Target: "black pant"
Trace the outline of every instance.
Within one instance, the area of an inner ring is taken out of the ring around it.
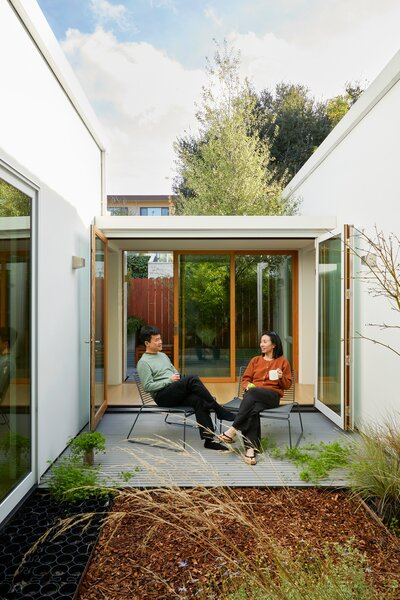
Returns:
[[[165,407],[188,406],[193,408],[195,413],[197,422],[199,426],[200,437],[203,439],[213,439],[214,427],[210,415],[210,410],[218,408],[219,406],[213,397],[197,376],[192,375],[183,377],[177,381],[173,382],[157,392],[154,398],[157,405],[161,407]]]
[[[252,388],[245,393],[240,405],[239,411],[232,425],[236,429],[241,430],[244,440],[245,448],[252,448],[259,449],[261,437],[261,430],[259,413],[266,409],[278,408],[280,400],[279,394],[274,390],[263,388]]]

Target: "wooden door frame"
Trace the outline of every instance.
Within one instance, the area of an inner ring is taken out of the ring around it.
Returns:
[[[293,342],[293,361],[292,367],[298,374],[299,356],[299,343],[298,280],[298,250],[269,250],[253,250],[249,251],[243,250],[236,251],[232,250],[206,250],[179,250],[173,251],[173,268],[174,288],[173,309],[174,317],[174,365],[179,369],[179,255],[227,255],[231,257],[230,262],[230,335],[233,342],[230,354],[230,377],[223,377],[219,378],[211,377],[202,377],[202,381],[223,383],[236,381],[235,371],[236,357],[236,344],[235,340],[236,328],[236,289],[235,266],[235,257],[242,255],[280,255],[291,256],[293,261],[292,286],[292,320]]]
[[[91,227],[91,334],[90,338],[91,342],[91,361],[90,359],[91,371],[90,402],[90,429],[94,431],[106,410],[108,405],[108,302],[108,239],[100,229],[93,225]],[[95,406],[95,330],[96,308],[95,264],[96,256],[96,237],[103,241],[104,245],[104,287],[103,292],[104,296],[103,300],[104,312],[103,329],[104,327],[104,395],[103,402],[96,413]]]

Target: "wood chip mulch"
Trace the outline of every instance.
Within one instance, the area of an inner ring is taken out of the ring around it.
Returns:
[[[222,578],[235,576],[244,562],[243,557],[248,555],[253,561],[257,556],[267,563],[271,563],[270,551],[275,545],[295,555],[322,556],[326,544],[338,543],[343,545],[350,540],[366,556],[367,574],[379,594],[390,580],[400,581],[400,540],[392,535],[355,499],[351,499],[345,491],[329,491],[317,488],[293,489],[216,488],[184,490],[175,492],[130,490],[115,499],[109,520],[104,526],[92,560],[80,589],[77,600],[147,600],[195,597],[200,585],[211,580],[217,583]]]

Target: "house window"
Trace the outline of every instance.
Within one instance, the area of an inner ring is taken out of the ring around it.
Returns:
[[[143,216],[168,216],[169,214],[169,208],[167,207],[141,207],[140,210],[140,215]]]
[[[20,482],[30,474],[32,466],[31,410],[31,228],[32,198],[0,177],[0,504]]]
[[[128,216],[128,207],[109,207],[109,211],[111,216]]]

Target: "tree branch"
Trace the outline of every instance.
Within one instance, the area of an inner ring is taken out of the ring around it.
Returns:
[[[379,341],[365,336],[361,334],[357,331],[356,333],[358,337],[354,336],[353,340],[354,339],[364,339],[370,341],[375,344],[382,346],[390,350],[394,353],[400,357],[400,352],[396,350],[390,346]]]

